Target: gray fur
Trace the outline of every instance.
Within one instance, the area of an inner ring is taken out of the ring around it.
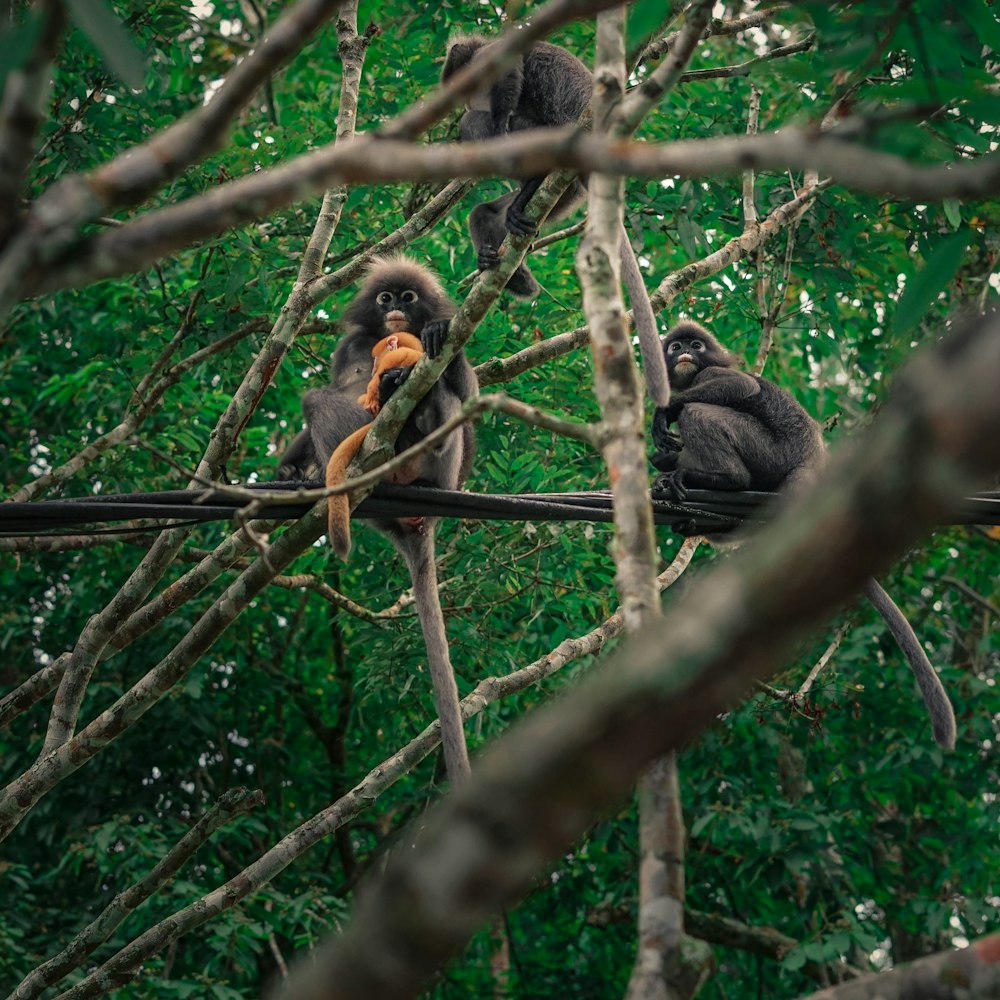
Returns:
[[[577,121],[589,103],[592,91],[592,75],[581,61],[559,46],[539,41],[490,88],[489,95],[475,95],[459,126],[461,141],[479,141],[526,129],[566,125]],[[541,183],[543,177],[530,177],[515,191],[478,206],[470,213],[468,223],[480,271],[495,268],[500,261],[499,248],[509,231],[527,235],[535,232],[535,226],[524,214],[524,208]],[[445,82],[482,50],[488,51],[493,42],[481,35],[460,35],[450,42],[442,78]],[[527,266],[522,263],[508,281],[507,289],[516,295],[531,298],[538,294],[539,286]],[[553,221],[566,215],[580,202],[585,190],[581,182],[575,181],[559,200],[548,217]]]
[[[790,394],[765,378],[736,370],[736,359],[707,331],[697,323],[683,322],[663,337],[663,352],[672,387],[669,406],[656,408],[651,435],[657,451],[651,461],[662,473],[653,488],[669,490],[682,497],[687,488],[776,492],[795,488],[813,479],[825,461],[826,451],[819,426]],[[954,713],[949,698],[908,621],[881,586],[872,578],[863,589],[866,597],[883,618],[905,656],[916,679],[929,714],[935,741],[946,750],[954,748],[956,729]],[[689,357],[693,363],[684,367],[680,360]],[[677,423],[679,434],[669,429]]]
[[[290,445],[278,466],[281,479],[304,479],[321,473],[337,445],[372,418],[358,403],[356,398],[364,392],[372,372],[371,350],[375,343],[394,330],[386,325],[398,312],[404,314],[392,321],[420,337],[428,354],[436,357],[456,307],[431,271],[409,257],[397,256],[380,261],[371,266],[356,297],[344,312],[347,331],[333,354],[330,385],[309,391],[302,401],[307,427]],[[442,731],[442,741],[449,777],[456,785],[468,776],[469,766],[453,670],[449,656],[445,626],[437,590],[434,557],[435,518],[424,517],[415,523],[404,520],[379,519],[368,522],[385,534],[404,557],[410,570]],[[396,442],[397,453],[417,443],[459,411],[462,403],[478,391],[477,380],[463,352],[458,354],[413,412]],[[463,486],[471,465],[474,442],[473,428],[468,422],[393,477],[393,481],[456,490]],[[383,403],[410,371],[398,369],[383,375],[380,391]]]

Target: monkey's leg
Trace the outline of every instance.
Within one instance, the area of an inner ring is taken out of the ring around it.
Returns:
[[[524,211],[527,204],[543,182],[545,176],[537,176],[524,181],[507,208],[505,219],[505,223],[507,230],[518,235],[527,236],[534,236],[538,230],[537,224],[525,216]]]
[[[501,258],[499,248],[507,234],[507,228],[504,221],[508,206],[515,196],[516,192],[510,192],[497,199],[476,206],[469,215],[468,226],[477,254],[477,265],[479,270],[492,270],[499,266]],[[532,298],[538,294],[540,287],[523,261],[508,280],[506,287],[511,293],[523,297]]]
[[[743,458],[751,453],[753,446],[771,442],[759,422],[753,418],[725,407],[708,404],[694,403],[685,405],[681,411],[678,423],[682,447],[677,464],[677,472],[687,487],[715,490],[748,490],[753,478]]]
[[[305,428],[297,434],[283,455],[278,465],[277,474],[279,480],[300,480],[310,478],[310,472],[314,470],[318,474],[318,468],[309,428]]]
[[[428,665],[432,680],[435,705],[440,723],[442,744],[448,776],[454,788],[464,783],[471,774],[458,693],[448,647],[445,624],[439,598],[434,553],[434,521],[428,518],[419,532],[408,532],[399,527],[389,535],[406,560],[412,579],[415,601],[426,647]]]
[[[364,425],[371,422],[371,415],[357,403],[357,389],[352,393],[339,392],[333,385],[311,390],[304,396],[302,404],[310,432],[314,453],[323,470],[336,447],[347,437]]]
[[[926,707],[930,716],[934,738],[938,745],[949,750],[954,748],[956,737],[956,723],[952,706],[942,684],[908,621],[889,595],[874,579],[870,579],[864,589],[865,596],[882,617],[906,658],[919,686]]]

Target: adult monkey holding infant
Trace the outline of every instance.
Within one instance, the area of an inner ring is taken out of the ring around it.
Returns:
[[[405,365],[383,371],[372,350],[387,336],[417,334],[428,356],[439,356],[455,306],[432,271],[410,258],[400,255],[376,262],[370,267],[361,288],[343,314],[346,330],[333,355],[329,385],[308,391],[302,402],[307,426],[293,441],[278,464],[280,478],[300,480],[323,474],[340,445],[370,423],[373,415],[358,402],[376,376],[379,406],[384,404],[412,369]],[[436,517],[371,520],[405,558],[412,579],[414,596],[426,648],[449,780],[456,784],[468,777],[469,764],[458,696],[437,587],[434,540]],[[463,402],[478,392],[477,380],[463,352],[459,352],[413,411],[396,442],[397,453],[417,444],[458,412]],[[392,481],[455,490],[462,488],[469,472],[474,446],[474,432],[468,421],[435,446],[427,449],[392,476]]]

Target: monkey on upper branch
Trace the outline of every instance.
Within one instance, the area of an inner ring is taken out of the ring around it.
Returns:
[[[479,141],[526,129],[567,125],[577,121],[590,102],[592,90],[592,75],[581,61],[562,48],[545,42],[538,42],[528,50],[506,74],[493,84],[472,95],[459,125],[461,141]],[[499,248],[508,231],[521,235],[533,235],[538,227],[524,215],[524,208],[545,177],[536,176],[523,180],[519,188],[496,199],[476,206],[469,215],[468,227],[476,251],[479,270],[493,269],[500,263]],[[449,44],[441,82],[446,82],[481,50],[488,51],[493,42],[480,34],[457,35]],[[539,293],[539,285],[523,261],[505,286],[515,295],[531,298]],[[566,215],[579,203],[585,192],[583,184],[577,179],[566,190],[548,216],[553,221]]]
[[[825,461],[826,450],[818,424],[790,394],[763,377],[736,370],[736,360],[713,335],[695,322],[682,322],[663,337],[663,352],[672,389],[669,406],[656,409],[652,424],[652,440],[657,450],[650,461],[663,473],[653,486],[683,499],[687,488],[774,492],[811,482]],[[865,596],[884,619],[910,665],[928,710],[936,743],[948,750],[955,746],[956,722],[949,698],[907,619],[880,585],[872,577],[864,587]]]
[[[538,41],[499,80],[473,94],[458,127],[461,141],[480,141],[527,129],[560,127],[577,122],[591,101],[593,86],[592,72],[576,57],[560,46]],[[545,178],[541,175],[522,180],[519,189],[473,208],[467,223],[481,271],[496,268],[500,261],[499,248],[509,231],[519,235],[533,235],[538,229],[523,211]],[[656,321],[645,285],[624,225],[620,233],[622,276],[629,294],[649,393],[655,405],[665,405],[669,398],[669,383],[662,365]],[[478,54],[496,44],[481,35],[457,35],[449,44],[441,82],[447,81]],[[547,217],[553,221],[568,214],[586,194],[586,178],[573,180]],[[509,278],[506,288],[516,295],[531,298],[539,293],[539,285],[523,261]]]
[[[376,343],[371,352],[374,361],[372,375],[365,393],[358,397],[358,404],[373,416],[377,415],[382,405],[382,375],[394,368],[412,368],[424,353],[420,339],[409,333],[401,332],[384,338]],[[326,466],[325,484],[328,488],[344,484],[348,466],[357,454],[372,425],[368,423],[344,439],[334,450]],[[346,558],[351,548],[349,520],[349,497],[342,493],[328,497],[328,539],[340,558]]]
[[[373,377],[372,350],[383,338],[408,332],[418,333],[428,356],[438,356],[455,306],[431,271],[411,259],[399,255],[372,265],[360,290],[343,315],[349,328],[333,354],[330,385],[307,392],[302,405],[308,427],[294,439],[279,464],[279,476],[288,479],[308,478],[316,469],[327,469],[337,446],[371,422],[371,413],[358,402]],[[434,543],[436,517],[412,517],[396,519],[372,519],[369,523],[385,534],[405,559],[412,579],[415,601],[425,641],[448,775],[457,785],[470,773],[458,696],[437,589]],[[414,445],[458,413],[463,402],[478,392],[477,380],[464,354],[459,352],[416,407],[395,442],[397,454]],[[470,424],[465,424],[392,475],[392,481],[455,490],[463,486],[471,466],[475,435]],[[411,363],[397,362],[377,376],[380,407],[411,371]]]

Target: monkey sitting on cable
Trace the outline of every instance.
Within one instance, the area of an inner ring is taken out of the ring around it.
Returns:
[[[372,348],[373,372],[365,393],[358,397],[358,403],[374,417],[381,409],[381,376],[391,369],[413,367],[424,353],[422,345],[418,337],[404,331],[383,338]],[[342,493],[328,497],[328,538],[336,553],[344,560],[349,553],[351,546],[349,522],[349,497]],[[327,463],[325,481],[327,487],[341,486],[345,480],[347,468],[358,452],[371,426],[370,422],[352,433],[337,446]]]
[[[308,427],[295,438],[278,465],[281,479],[304,479],[327,467],[336,447],[371,421],[371,414],[357,402],[373,378],[372,349],[385,337],[407,332],[418,334],[428,356],[437,357],[456,308],[432,271],[403,255],[377,262],[368,271],[363,286],[343,314],[348,328],[332,357],[330,385],[308,391],[302,405]],[[468,776],[469,766],[459,701],[438,593],[434,549],[436,518],[373,519],[367,522],[385,534],[406,560],[425,642],[448,775],[456,785]],[[464,353],[460,351],[416,407],[395,442],[397,453],[413,446],[458,413],[464,401],[479,392],[476,377]],[[474,430],[467,422],[432,448],[426,450],[391,477],[395,482],[426,485],[448,490],[461,489],[469,473],[474,447]],[[379,403],[383,404],[412,368],[396,366],[379,374]]]
[[[539,41],[527,51],[511,69],[495,83],[472,96],[458,127],[461,141],[479,141],[526,129],[567,125],[577,121],[590,102],[592,90],[592,74],[581,61],[563,48]],[[524,208],[545,177],[537,176],[523,180],[519,189],[475,207],[469,215],[468,227],[477,254],[479,270],[493,269],[500,263],[499,248],[508,231],[521,235],[533,235],[537,226],[524,215]],[[441,82],[446,82],[481,50],[495,44],[481,34],[457,35],[449,44]],[[516,295],[531,298],[538,294],[540,286],[523,262],[508,280],[507,289]],[[578,204],[586,190],[578,179],[565,191],[548,217],[553,221],[566,215]]]
[[[671,388],[670,405],[656,408],[652,424],[652,441],[657,450],[650,461],[663,473],[654,484],[655,490],[666,490],[683,500],[687,488],[777,492],[812,481],[823,464],[827,455],[819,426],[790,394],[763,377],[738,371],[735,358],[703,327],[690,321],[676,325],[662,340]],[[863,593],[885,621],[911,667],[929,713],[936,742],[945,749],[954,748],[956,727],[953,709],[937,675],[905,616],[875,579],[868,580]]]

